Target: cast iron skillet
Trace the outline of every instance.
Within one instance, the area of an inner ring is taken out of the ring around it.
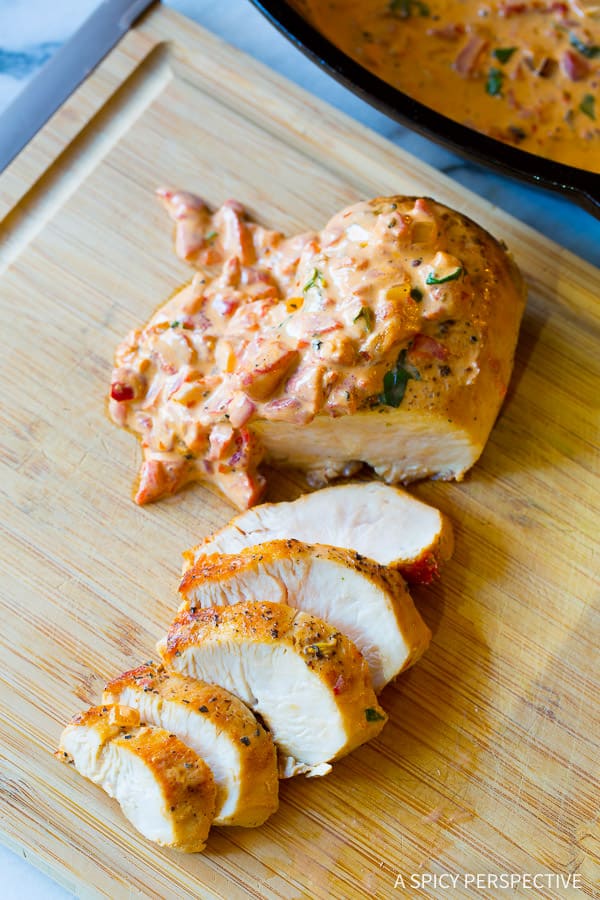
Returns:
[[[498,170],[506,175],[534,183],[561,193],[578,204],[596,217],[600,219],[600,175],[543,158],[491,138],[454,121],[411,98],[371,73],[336,47],[282,0],[250,0],[272,24],[297,47],[326,71],[369,103],[396,120],[469,159]]]

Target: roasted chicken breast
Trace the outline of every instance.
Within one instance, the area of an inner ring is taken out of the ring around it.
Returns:
[[[167,672],[160,666],[145,664],[122,675],[107,684],[102,699],[106,704],[121,704],[137,710],[144,723],[160,727],[175,735],[201,757],[211,769],[217,789],[214,824],[251,827],[262,824],[278,807],[278,779],[277,756],[271,735],[258,722],[251,711],[236,697],[221,687]]]
[[[438,510],[418,500],[402,489],[377,482],[361,482],[334,486],[303,495],[295,501],[263,504],[236,516],[229,524],[184,553],[185,567],[189,567],[204,557],[216,553],[232,554],[264,542],[291,538],[311,544],[325,544],[350,549],[382,565],[397,568],[408,581],[428,583],[437,573],[440,565],[451,556],[453,549],[453,533],[449,519]]]
[[[360,202],[336,214],[322,231],[289,238],[248,221],[240,204],[229,200],[214,215],[200,198],[185,192],[162,190],[161,197],[176,224],[176,250],[196,271],[191,282],[174,295],[143,328],[132,332],[117,350],[109,406],[113,420],[140,436],[144,456],[136,498],[142,504],[174,492],[187,480],[211,480],[242,509],[259,502],[265,487],[260,461],[304,469],[315,485],[354,472],[365,462],[386,482],[407,482],[426,477],[460,480],[481,454],[507,389],[525,296],[523,281],[505,247],[469,219],[428,198],[392,196]]]
[[[376,735],[388,718],[377,702],[367,663],[352,642],[333,627],[320,619],[284,604],[268,602],[242,602],[231,606],[180,611],[158,649],[167,668],[192,677],[220,684],[233,693],[263,718],[281,753],[281,772],[287,775],[301,771],[322,775],[331,768],[328,764]]]
[[[102,787],[109,796],[117,800],[125,816],[145,837],[161,845],[189,852],[203,851],[215,811],[216,789],[211,770],[201,758],[174,735],[163,729],[139,725],[140,720],[137,711],[126,707],[105,705],[91,708],[73,718],[62,732],[57,757],[73,764],[80,774]]]
[[[367,559],[352,551],[319,544],[310,545],[294,540],[274,540],[245,549],[236,554],[216,554],[200,558],[184,575],[179,589],[183,602],[182,611],[262,599],[287,604],[323,619],[352,640],[369,664],[374,688],[377,693],[394,677],[418,660],[429,644],[431,633],[416,609],[402,577],[398,572]]]

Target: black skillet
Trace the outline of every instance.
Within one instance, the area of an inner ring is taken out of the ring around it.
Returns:
[[[600,175],[540,157],[499,141],[459,124],[404,94],[376,76],[336,47],[282,0],[250,0],[272,24],[299,49],[331,75],[362,98],[392,118],[463,156],[478,163],[498,170],[505,175],[540,185],[558,192],[575,202],[600,220]]]

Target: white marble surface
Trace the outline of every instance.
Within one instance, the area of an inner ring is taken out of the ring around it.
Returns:
[[[99,0],[0,0],[0,113],[36,73],[50,56],[83,22],[98,4]]]
[[[518,184],[467,162],[389,120],[330,79],[271,28],[265,20],[244,0],[168,0],[168,3],[234,44],[343,110],[462,183],[595,264],[600,266],[600,223],[564,199],[541,190]],[[0,113],[6,107],[54,50],[73,33],[101,0],[0,0]],[[72,895],[35,870],[25,858],[0,847],[1,900],[64,900]]]

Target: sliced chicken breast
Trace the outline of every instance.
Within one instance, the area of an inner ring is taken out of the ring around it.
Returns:
[[[309,767],[312,774],[324,774],[329,768],[328,763],[344,755],[379,733],[388,718],[377,702],[366,661],[348,638],[322,620],[284,604],[265,602],[244,602],[229,606],[179,611],[167,635],[158,648],[167,668],[193,677],[220,684],[239,698],[261,716],[270,730],[282,756],[282,771],[288,774]]]
[[[369,664],[374,688],[377,693],[394,677],[418,660],[429,644],[431,633],[416,609],[400,573],[369,560],[353,551],[319,544],[308,544],[290,539],[271,541],[243,550],[238,554],[216,554],[200,558],[184,575],[179,590],[184,603],[182,609],[192,610],[261,599],[288,604],[325,620],[352,640]]]
[[[167,672],[160,666],[145,664],[118,677],[106,686],[103,696],[104,703],[122,704],[137,710],[144,723],[160,727],[173,734],[205,760],[212,772],[217,789],[214,825],[259,826],[278,808],[278,779],[277,756],[271,735],[259,724],[250,710],[236,697],[221,687]]]
[[[453,554],[453,533],[449,519],[438,510],[418,500],[405,490],[377,482],[358,482],[329,487],[304,495],[292,502],[268,503],[257,506],[236,516],[229,524],[185,553],[185,567],[191,566],[202,557],[215,553],[232,554],[267,541],[293,538],[307,543],[324,544],[351,549],[380,564],[397,568],[409,582],[428,583],[437,575],[440,565]]]
[[[210,769],[201,758],[174,735],[163,729],[139,725],[139,713],[123,706],[95,706],[74,717],[62,733],[57,756],[66,762],[72,763],[80,774],[102,787],[108,795],[118,801],[125,816],[145,837],[159,844],[189,852],[203,851],[215,811],[216,788]]]

